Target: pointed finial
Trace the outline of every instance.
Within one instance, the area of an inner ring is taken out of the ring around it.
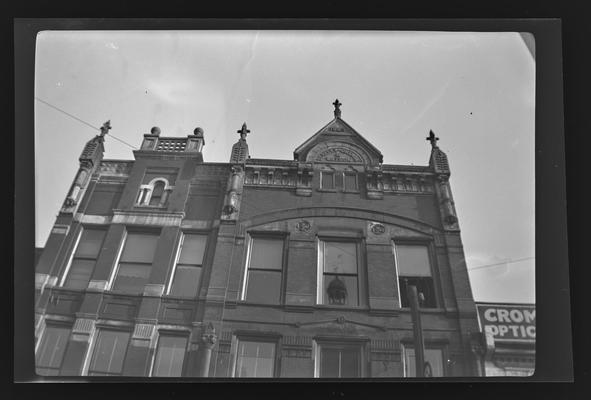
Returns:
[[[340,107],[342,104],[342,102],[341,104],[337,98],[335,101],[336,102],[331,103],[333,104],[335,108],[334,113],[335,117],[339,117],[341,116],[341,112]]]
[[[110,120],[108,120],[100,127],[101,132],[100,136],[103,136],[109,132],[107,131],[111,129]]]
[[[247,128],[246,122],[244,122],[240,130],[239,130],[236,132],[240,134],[241,139],[246,139],[246,135],[251,132]]]
[[[431,142],[432,149],[433,148],[437,148],[437,143],[435,143],[439,140],[438,136],[437,138],[431,129],[429,135],[426,139],[426,140]]]

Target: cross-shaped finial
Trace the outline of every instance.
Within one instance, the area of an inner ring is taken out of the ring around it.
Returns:
[[[437,146],[436,142],[439,140],[438,136],[437,138],[431,129],[429,135],[426,139],[426,140],[431,142],[432,147],[434,148],[438,147]]]
[[[107,131],[111,129],[110,120],[108,120],[100,127],[101,132],[100,136],[103,136],[109,132]]]
[[[334,113],[335,117],[339,117],[341,116],[341,112],[340,107],[342,104],[342,102],[341,104],[337,98],[335,101],[336,102],[331,103],[333,104],[335,108]]]
[[[250,130],[247,129],[247,127],[246,122],[244,122],[240,130],[237,131],[237,133],[239,133],[242,139],[243,137],[244,139],[249,132],[250,134]],[[243,136],[244,134],[244,137]]]

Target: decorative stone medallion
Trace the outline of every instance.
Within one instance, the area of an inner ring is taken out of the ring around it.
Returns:
[[[295,226],[296,230],[303,233],[308,233],[311,229],[311,225],[309,221],[303,220],[301,221],[299,221]]]
[[[379,223],[372,223],[370,228],[373,234],[377,235],[381,235],[385,233],[386,229],[384,225]]]

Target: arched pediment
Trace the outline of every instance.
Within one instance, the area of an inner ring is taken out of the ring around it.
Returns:
[[[337,162],[361,164],[370,164],[371,160],[364,150],[347,143],[334,141],[326,141],[318,144],[309,151],[306,161],[319,162]]]
[[[383,158],[379,150],[376,148],[349,125],[339,117],[335,118],[311,137],[294,151],[294,158],[299,161],[306,162],[320,162],[377,165],[381,163]]]

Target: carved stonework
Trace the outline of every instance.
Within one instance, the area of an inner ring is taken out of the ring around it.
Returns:
[[[379,223],[371,223],[371,227],[370,228],[372,233],[376,235],[381,235],[385,233],[386,231],[386,229],[384,225]]]
[[[330,148],[320,153],[316,156],[315,161],[326,161],[341,162],[360,163],[364,162],[360,155],[353,151],[349,149],[343,148]]]
[[[299,232],[304,233],[308,233],[311,229],[311,225],[309,221],[303,220],[301,221],[299,221],[295,226],[296,230]]]

